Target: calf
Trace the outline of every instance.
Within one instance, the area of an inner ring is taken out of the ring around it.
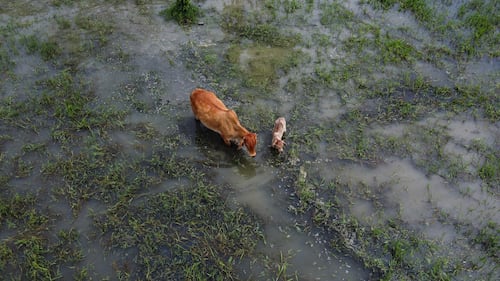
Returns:
[[[285,144],[285,143],[282,139],[283,135],[286,131],[286,121],[284,117],[280,117],[275,121],[274,130],[273,128],[272,147],[273,147],[279,151],[280,153],[283,152],[283,148]]]
[[[230,145],[231,141],[238,143],[238,149],[241,149],[244,144],[250,156],[254,157],[256,153],[257,134],[250,132],[241,125],[236,114],[233,110],[228,109],[220,99],[218,99],[214,93],[197,87],[190,95],[191,107],[196,119],[200,121],[204,126],[220,134],[226,145]]]

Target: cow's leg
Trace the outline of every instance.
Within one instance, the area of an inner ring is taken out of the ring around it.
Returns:
[[[278,142],[278,138],[274,137],[273,136],[272,142],[272,146],[275,147],[277,146]]]
[[[226,138],[225,136],[221,134],[221,136],[223,139],[226,145],[230,146],[231,142],[230,144],[230,138]]]
[[[238,140],[238,149],[242,149],[242,147],[244,143],[244,138],[240,138],[242,139]]]

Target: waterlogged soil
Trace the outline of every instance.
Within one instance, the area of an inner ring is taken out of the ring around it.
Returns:
[[[7,280],[487,280],[495,280],[500,274],[499,264],[500,182],[500,78],[498,4],[488,1],[193,1],[201,13],[193,23],[184,26],[162,16],[172,1],[89,1],[67,0],[35,1],[0,1],[0,271]],[[239,117],[243,126],[258,134],[257,157],[250,158],[244,149],[225,145],[219,135],[195,121],[189,103],[189,93],[198,86],[215,92]],[[274,120],[282,115],[287,119],[286,146],[282,154],[270,147]]]

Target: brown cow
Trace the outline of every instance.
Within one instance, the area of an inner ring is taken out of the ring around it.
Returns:
[[[272,147],[273,147],[279,151],[280,153],[283,152],[283,148],[285,144],[285,143],[282,139],[283,135],[286,131],[286,121],[284,117],[280,117],[275,121],[275,125],[273,131],[272,143]]]
[[[230,145],[231,141],[238,143],[238,149],[241,149],[242,145],[245,145],[250,156],[254,157],[256,153],[257,134],[250,132],[241,125],[236,114],[233,110],[228,109],[220,99],[218,99],[214,93],[197,87],[191,94],[190,98],[192,110],[196,119],[200,121],[206,127],[220,134],[226,145]]]

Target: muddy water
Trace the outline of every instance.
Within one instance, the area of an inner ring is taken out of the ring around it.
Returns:
[[[500,218],[498,211],[497,201],[486,194],[482,191],[477,189],[478,185],[474,182],[455,185],[448,184],[445,180],[437,176],[428,177],[407,161],[396,159],[386,159],[386,163],[374,169],[370,168],[357,166],[347,167],[341,175],[342,180],[348,181],[349,185],[355,189],[364,187],[365,185],[376,188],[375,190],[380,193],[382,204],[387,204],[388,212],[393,212],[392,208],[396,205],[399,213],[404,220],[409,222],[413,225],[425,228],[430,222],[435,220],[433,212],[438,209],[448,214],[450,218],[460,221],[465,221],[478,227],[489,220],[498,222]],[[360,213],[359,219],[369,218],[376,213],[369,209],[367,210],[354,210],[355,213]],[[460,191],[460,187],[466,185],[471,189],[472,197],[464,197]],[[352,208],[356,209],[358,205],[354,204]],[[479,218],[487,218],[485,221]]]
[[[161,2],[148,5],[147,13],[141,14],[131,0],[117,8],[113,7],[89,6],[84,13],[96,15],[112,14],[115,30],[103,58],[88,58],[77,66],[92,83],[99,102],[122,108],[131,106],[131,100],[137,100],[147,105],[145,110],[136,111],[125,118],[127,125],[147,124],[163,135],[179,134],[185,143],[176,153],[208,165],[214,176],[215,183],[228,189],[228,201],[237,206],[245,206],[263,222],[265,241],[257,247],[260,253],[277,261],[285,259],[288,264],[287,274],[296,274],[299,280],[370,280],[369,271],[358,260],[333,250],[320,230],[303,226],[305,219],[289,211],[293,191],[283,177],[283,171],[304,163],[302,159],[287,159],[288,155],[278,156],[269,148],[270,128],[256,128],[259,135],[258,154],[256,158],[249,158],[246,153],[224,145],[219,136],[195,122],[188,101],[189,91],[199,86],[211,89],[214,85],[189,69],[181,55],[186,45],[198,50],[214,49],[220,51],[227,47],[226,35],[219,27],[216,19],[226,6],[235,1],[204,1],[200,6],[207,11],[202,24],[184,29],[173,23],[166,23],[157,13],[166,6]],[[338,153],[325,141],[318,144],[319,156],[307,168],[320,180],[337,182],[348,187],[351,202],[344,207],[361,222],[367,225],[383,225],[389,218],[400,218],[412,229],[424,234],[429,239],[444,242],[448,247],[464,238],[464,234],[455,225],[467,224],[479,229],[490,221],[500,223],[500,202],[484,189],[479,179],[471,178],[458,182],[451,182],[439,175],[428,175],[409,158],[388,157],[375,167],[356,163],[337,163]],[[311,59],[280,78],[274,114],[287,116],[298,102],[298,94],[284,90],[289,82],[314,73],[315,65],[330,66],[343,62],[345,52],[332,41],[353,35],[348,29],[332,30],[319,24],[321,11],[319,5],[314,5],[311,14],[302,26],[291,18],[283,24],[308,39],[313,32],[328,35],[332,44],[320,48],[316,46],[299,46]],[[440,126],[450,138],[444,146],[444,153],[457,155],[466,165],[469,173],[473,173],[484,159],[470,148],[474,142],[480,141],[492,147],[498,147],[500,136],[499,124],[454,117],[439,116],[424,118],[417,126]],[[468,63],[465,72],[460,74],[452,62],[440,68],[425,62],[417,62],[415,68],[436,86],[451,86],[459,75],[460,81],[469,81],[488,73],[498,72],[500,63],[494,60],[480,60]],[[365,6],[361,7],[357,1],[344,1],[345,6],[356,15],[365,15],[364,20],[381,24],[383,29],[407,28],[415,32],[417,38],[410,39],[418,44],[431,41],[431,36],[406,14],[393,9],[380,17],[381,13]],[[346,104],[340,99],[351,86],[343,86],[338,89],[323,89],[318,95],[323,99],[306,105],[315,119],[299,118],[299,122],[321,124],[328,127],[332,121],[349,110],[356,101]],[[120,131],[111,133],[109,137],[121,147],[130,160],[138,158],[150,149],[132,133]],[[98,243],[94,244],[89,240],[82,247],[87,248],[86,259],[103,276],[112,275],[113,269],[109,260],[116,260],[114,256],[106,256]],[[62,218],[60,228],[70,225],[90,237],[91,211],[99,211],[103,207],[93,202],[88,202],[76,218]],[[43,62],[38,58],[29,56],[17,61],[16,74],[30,81],[38,78],[37,69]],[[387,136],[404,137],[414,124],[396,124],[374,126],[373,131]],[[36,17],[36,27],[50,30],[52,13],[69,17],[76,14],[75,8],[62,8],[51,12],[50,17]],[[41,183],[29,178],[12,183],[13,187],[22,191]],[[13,156],[21,150],[22,143],[11,142],[3,148],[7,157]],[[148,194],[168,191],[174,185],[167,180]],[[247,9],[261,9],[259,1],[243,1]],[[49,142],[49,131],[37,134],[36,142]],[[265,105],[270,101],[258,97],[252,105]],[[247,51],[239,58],[245,66],[250,58]],[[2,97],[13,95],[21,88],[6,90]],[[290,123],[288,127],[292,130],[301,128],[301,123]],[[122,50],[130,57],[122,61],[117,54]],[[286,159],[279,165],[269,163],[279,158]],[[485,75],[489,79],[499,79],[494,75]],[[239,101],[228,101],[237,106]]]
[[[284,190],[286,186],[280,177],[276,168],[264,166],[259,166],[253,176],[247,176],[236,168],[218,169],[217,181],[233,190],[233,201],[248,207],[264,221],[265,243],[260,245],[258,251],[278,260],[285,258],[289,264],[288,273],[294,273],[302,280],[347,280],[368,280],[370,275],[359,262],[340,253],[331,251],[328,246],[328,242],[321,237],[319,230],[306,230],[300,226],[303,222],[297,220],[295,216],[288,212],[287,203],[288,193]]]

